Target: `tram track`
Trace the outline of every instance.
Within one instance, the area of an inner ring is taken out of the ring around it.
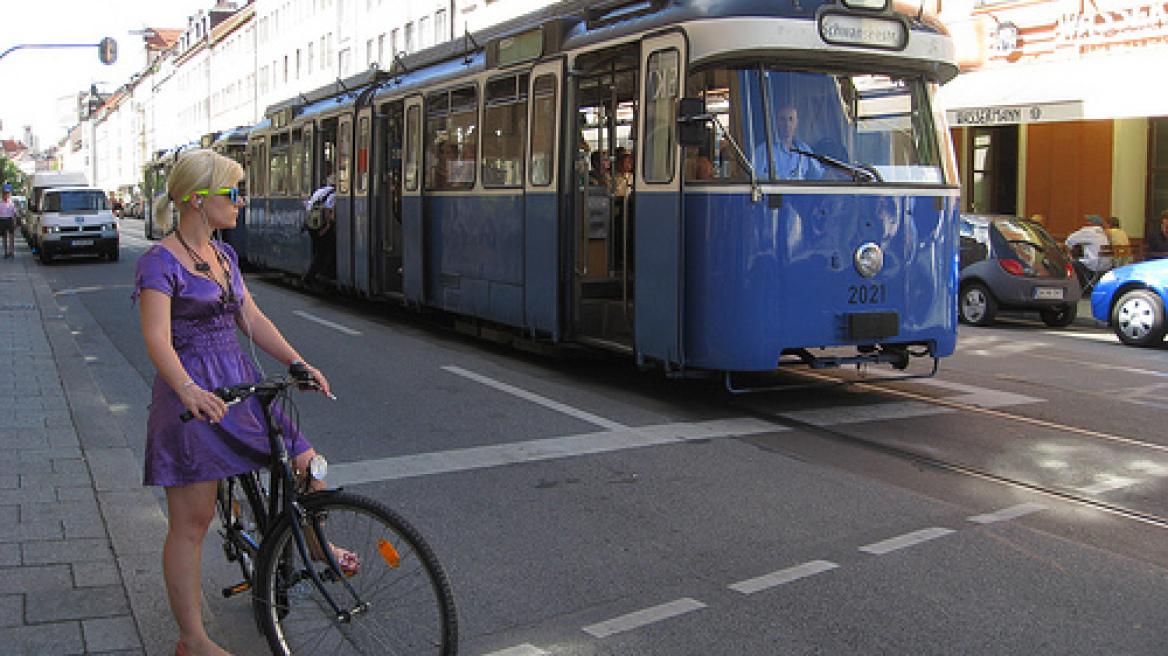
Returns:
[[[993,472],[988,469],[947,459],[849,432],[838,426],[824,425],[766,411],[743,404],[735,409],[746,412],[758,419],[789,429],[799,430],[840,443],[849,444],[914,464],[1027,491],[1062,501],[1082,506],[1168,531],[1168,512],[1161,514],[1136,510],[1117,504],[1097,499],[1078,492]],[[816,373],[802,373],[825,383],[829,381],[878,393],[983,416],[1076,435],[1106,442],[1168,454],[1168,446],[1156,444],[1085,428],[1073,426],[994,409],[884,386],[873,382],[844,380]]]

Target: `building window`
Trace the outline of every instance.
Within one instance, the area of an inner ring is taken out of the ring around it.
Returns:
[[[1149,132],[1150,146],[1147,207],[1146,214],[1149,218],[1143,234],[1148,235],[1159,229],[1161,211],[1168,210],[1168,118],[1149,119],[1150,127]]]
[[[966,210],[975,213],[1017,215],[1018,158],[1019,135],[1017,126],[1011,126],[970,127],[970,177],[968,181],[969,193],[966,198]]]

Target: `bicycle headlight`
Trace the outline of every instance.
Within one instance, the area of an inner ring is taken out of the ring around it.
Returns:
[[[883,254],[881,248],[875,243],[870,242],[864,244],[857,249],[854,256],[854,262],[857,272],[864,277],[871,278],[880,272],[883,266]]]
[[[322,455],[316,454],[310,460],[308,466],[308,474],[313,480],[322,481],[327,477],[327,473],[328,465],[327,461]]]

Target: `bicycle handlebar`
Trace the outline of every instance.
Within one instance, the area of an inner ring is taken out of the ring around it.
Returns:
[[[320,389],[307,366],[300,363],[295,363],[289,367],[289,376],[277,376],[268,378],[255,383],[243,383],[224,386],[215,388],[212,392],[230,406],[243,401],[259,391],[271,391],[275,395],[294,385],[298,386],[300,390]],[[195,418],[195,414],[188,409],[183,411],[179,416],[180,420],[185,423]]]

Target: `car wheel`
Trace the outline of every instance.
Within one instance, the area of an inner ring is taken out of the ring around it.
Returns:
[[[1163,300],[1155,292],[1145,289],[1134,289],[1123,294],[1114,306],[1111,317],[1111,323],[1113,330],[1121,342],[1127,345],[1145,347],[1155,346],[1163,340],[1166,331],[1165,320],[1165,312]]]
[[[1058,306],[1040,310],[1040,317],[1047,326],[1059,328],[1068,326],[1074,321],[1077,316],[1077,304],[1065,304]]]
[[[997,303],[987,287],[980,283],[971,283],[962,290],[960,298],[960,317],[964,322],[978,326],[988,326],[994,322],[997,311]]]

